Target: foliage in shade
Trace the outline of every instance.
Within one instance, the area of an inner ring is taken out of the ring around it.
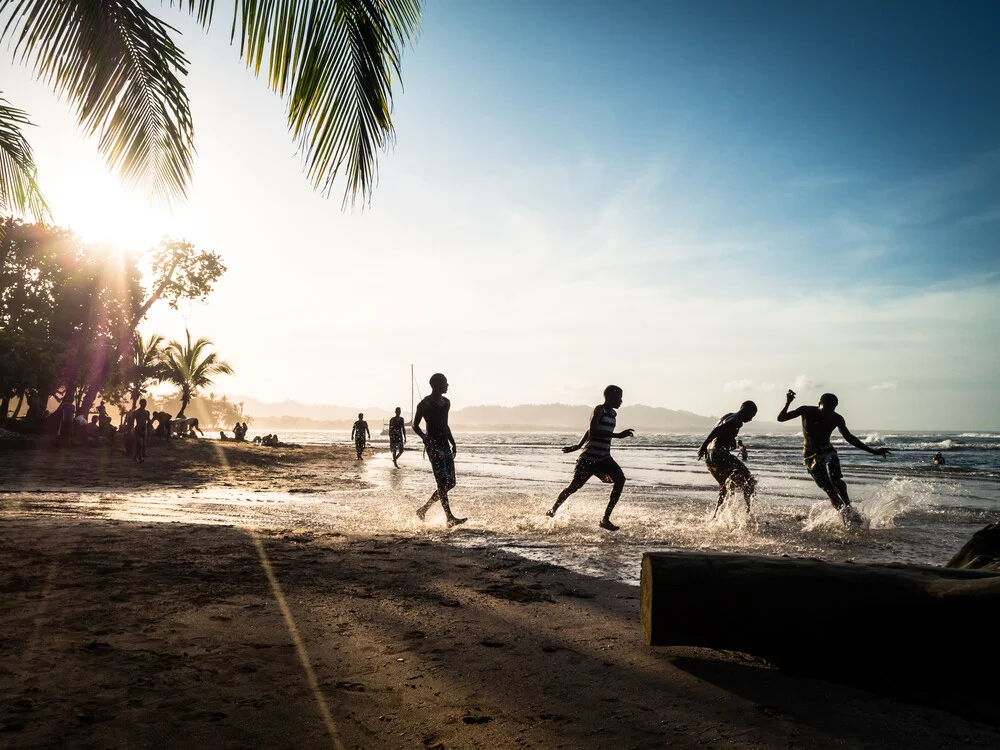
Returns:
[[[303,158],[306,174],[316,189],[329,196],[338,177],[346,178],[344,203],[369,200],[377,178],[377,152],[393,143],[394,133],[391,117],[392,82],[399,77],[402,51],[418,32],[423,0],[234,0],[230,37],[247,66],[286,101],[289,128]],[[170,36],[171,27],[147,11],[139,0],[0,0],[0,23],[5,15],[0,41],[14,40],[16,58],[30,65],[35,74],[75,107],[79,124],[87,134],[97,134],[100,152],[128,185],[146,187],[155,200],[169,204],[185,197],[191,180],[194,155],[194,129],[189,102],[181,80],[187,73],[187,60]],[[171,0],[169,4],[189,13],[206,29],[213,23],[215,0]],[[0,197],[14,204],[17,200],[0,179]],[[10,120],[16,138],[25,122]]]
[[[10,219],[3,222],[4,236],[0,238],[0,423],[4,420],[13,399],[17,399],[16,412],[24,401],[28,404],[27,420],[37,426],[51,398],[71,396],[81,411],[89,412],[98,397],[117,406],[136,400],[149,383],[160,381],[162,364],[157,362],[157,351],[164,343],[159,335],[144,340],[135,330],[151,307],[160,299],[175,307],[181,299],[205,299],[226,269],[217,254],[195,248],[191,243],[165,238],[151,254],[152,288],[143,288],[139,254],[122,255],[103,246],[85,244],[68,230]]]

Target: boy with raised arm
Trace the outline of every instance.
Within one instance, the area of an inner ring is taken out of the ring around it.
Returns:
[[[839,401],[834,394],[826,393],[820,397],[818,406],[801,406],[791,411],[787,409],[797,395],[790,389],[786,395],[786,403],[776,418],[781,423],[801,416],[804,441],[804,464],[818,486],[826,492],[835,508],[840,511],[846,522],[857,518],[851,505],[837,452],[830,441],[833,430],[837,428],[848,443],[873,455],[888,456],[892,453],[885,447],[871,449],[848,430],[844,417],[835,411]]]
[[[758,410],[754,401],[744,401],[737,412],[724,415],[702,443],[697,455],[698,459],[706,457],[706,466],[719,485],[718,500],[713,519],[727,497],[731,485],[742,490],[748,514],[751,509],[751,501],[756,485],[756,481],[743,462],[730,453],[738,449],[737,436],[742,426],[753,419]]]
[[[604,391],[605,402],[593,409],[589,428],[576,446],[568,446],[561,449],[567,453],[586,447],[578,460],[572,481],[560,494],[552,508],[545,515],[553,517],[563,502],[571,495],[584,486],[591,476],[597,476],[606,482],[614,484],[600,527],[610,531],[616,531],[620,528],[611,522],[610,516],[622,493],[626,478],[621,468],[610,454],[612,438],[629,438],[633,436],[633,429],[627,429],[619,433],[614,432],[617,414],[615,410],[621,406],[623,398],[622,388],[610,384]]]
[[[446,515],[448,528],[466,522],[468,518],[458,518],[453,515],[449,504],[448,493],[456,484],[454,457],[457,452],[457,447],[448,423],[450,400],[444,396],[448,389],[447,378],[439,372],[430,377],[431,394],[419,402],[412,423],[413,432],[424,442],[438,488],[426,503],[415,511],[421,522],[430,508],[435,502],[440,501]],[[418,427],[422,419],[425,423],[426,433]]]

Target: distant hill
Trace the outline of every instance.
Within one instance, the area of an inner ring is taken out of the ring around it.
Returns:
[[[586,429],[593,406],[557,404],[498,406],[479,406],[467,407],[453,411],[450,421],[455,428],[473,429],[504,428],[509,429],[582,431]],[[718,419],[699,415],[691,412],[641,405],[628,405],[618,410],[618,425],[623,429],[628,427],[647,432],[667,432],[710,429]]]
[[[333,405],[305,404],[291,400],[287,400],[275,403],[264,402],[251,397],[239,396],[230,396],[229,400],[236,403],[243,402],[244,413],[253,417],[257,424],[273,418],[299,418],[309,422],[315,421],[324,422],[348,422],[348,428],[357,418],[357,413],[364,413],[366,421],[377,422],[392,416],[391,412],[374,407],[340,406]]]
[[[465,407],[452,410],[450,421],[453,429],[528,431],[584,431],[593,405],[544,404],[540,405],[497,406],[491,405]],[[270,403],[243,396],[229,396],[230,401],[243,404],[244,412],[253,418],[255,428],[290,429],[349,429],[360,411],[373,430],[381,429],[381,423],[392,416],[391,412],[377,407],[368,407],[304,404],[292,400]],[[628,427],[647,432],[677,432],[709,430],[718,419],[689,412],[642,405],[630,405],[620,408],[618,423],[623,429]]]

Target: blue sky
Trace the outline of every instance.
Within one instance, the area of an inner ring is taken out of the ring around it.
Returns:
[[[837,392],[851,424],[874,428],[999,429],[1000,288],[1000,73],[995,42],[1000,6],[990,3],[621,3],[430,0],[418,45],[403,56],[404,91],[396,96],[397,146],[380,161],[380,182],[370,208],[342,213],[339,192],[328,201],[309,190],[285,128],[281,103],[245,71],[226,41],[224,18],[207,38],[172,11],[192,63],[189,85],[200,151],[190,201],[170,214],[125,191],[74,129],[67,109],[18,67],[4,71],[4,96],[33,115],[38,163],[58,221],[90,237],[144,247],[165,233],[222,252],[230,269],[209,305],[155,313],[148,326],[175,336],[186,326],[214,339],[238,372],[219,388],[264,398],[390,406],[408,401],[409,363],[423,380],[437,369],[450,375],[455,403],[591,402],[611,380],[623,384],[627,400],[718,415],[753,397],[769,420],[790,385],[812,403],[824,389]]]

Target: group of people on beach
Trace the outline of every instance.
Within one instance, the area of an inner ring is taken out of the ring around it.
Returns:
[[[137,404],[122,415],[121,424],[115,426],[103,400],[91,415],[81,408],[78,412],[73,400],[73,394],[69,392],[53,415],[57,423],[55,429],[56,443],[64,447],[83,445],[94,447],[107,446],[113,453],[116,444],[120,442],[125,455],[139,463],[145,462],[149,438],[156,436],[165,439],[204,436],[197,417],[183,417],[175,418],[169,413],[161,411],[149,411],[146,398],[139,399]],[[244,436],[248,426],[244,423],[237,426]]]
[[[803,460],[808,473],[849,525],[861,519],[852,506],[837,452],[830,441],[835,429],[854,447],[880,457],[892,455],[886,447],[870,447],[851,433],[843,416],[835,411],[839,401],[834,394],[824,393],[816,406],[805,405],[789,410],[797,394],[789,389],[784,405],[776,417],[779,423],[801,418],[804,441]],[[557,497],[547,516],[554,517],[564,502],[595,476],[614,486],[599,527],[615,532],[620,528],[612,522],[611,515],[621,496],[626,482],[625,474],[611,454],[612,440],[634,437],[634,429],[616,430],[617,410],[623,402],[623,389],[610,384],[604,391],[604,401],[593,409],[588,429],[577,444],[561,449],[567,453],[581,451],[570,483]],[[431,394],[419,402],[413,419],[412,429],[422,441],[431,464],[437,488],[428,501],[415,511],[421,521],[431,507],[440,501],[449,528],[463,523],[468,519],[454,516],[447,493],[456,486],[454,457],[458,449],[448,423],[449,406],[447,377],[439,372],[430,378]],[[758,407],[753,401],[744,401],[736,412],[724,415],[708,434],[697,452],[698,460],[705,459],[707,468],[720,487],[715,514],[731,494],[741,491],[749,513],[757,482],[745,463],[747,452],[738,436],[740,429],[757,415]],[[390,422],[390,444],[394,466],[403,449],[405,438],[404,423],[397,406],[396,415]],[[352,433],[360,459],[365,434],[371,437],[360,413]]]

